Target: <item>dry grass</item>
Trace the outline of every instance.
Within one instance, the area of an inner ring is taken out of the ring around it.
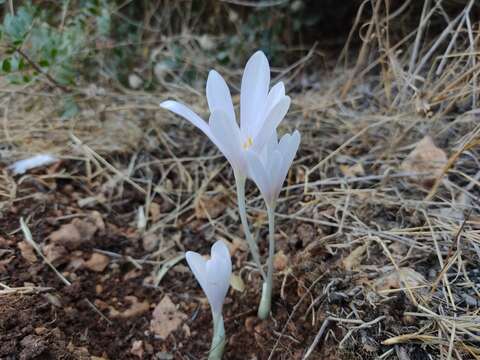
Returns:
[[[304,305],[309,308],[302,316],[316,329],[302,358],[319,358],[324,343],[336,347],[344,359],[363,349],[358,358],[374,353],[379,358],[415,359],[412,349],[422,349],[423,358],[438,359],[480,358],[480,212],[480,126],[478,120],[479,28],[473,17],[471,0],[456,16],[451,16],[443,1],[425,1],[419,25],[404,37],[392,34],[391,27],[402,22],[410,2],[389,14],[386,8],[387,1],[365,2],[351,34],[361,31],[363,42],[359,50],[346,46],[333,71],[317,74],[311,71],[319,60],[315,50],[285,72],[276,72],[288,80],[294,104],[280,132],[297,127],[302,133],[302,144],[278,208],[280,239],[299,238],[298,227],[306,225],[312,228],[315,235],[310,246],[321,247],[335,260],[335,272],[312,272],[302,280],[308,289],[298,300],[295,311]],[[104,87],[101,92],[82,90],[81,114],[71,121],[60,120],[55,105],[56,91],[38,85],[21,89],[2,84],[3,127],[0,138],[5,163],[28,154],[47,152],[59,155],[66,161],[62,171],[45,175],[42,179],[67,178],[82,182],[89,187],[93,201],[100,203],[107,211],[115,204],[129,202],[133,192],[136,203],[145,209],[144,232],[157,234],[161,240],[147,260],[158,261],[160,265],[173,259],[185,247],[175,235],[183,223],[196,220],[195,211],[202,196],[223,196],[233,208],[218,215],[198,224],[208,240],[220,237],[233,242],[242,237],[235,214],[232,174],[213,146],[187,123],[156,107],[158,102],[166,98],[181,99],[205,116],[207,110],[202,88],[163,80],[164,91],[153,94]],[[428,188],[418,184],[419,174],[403,171],[401,165],[417,142],[429,134],[438,146],[446,151],[449,160],[443,171]],[[14,190],[21,181],[4,172],[0,180],[4,207],[11,206],[30,194]],[[265,212],[258,193],[251,187],[249,211],[258,234],[265,225]],[[196,55],[198,50],[187,37],[184,42],[187,55],[185,62],[203,71],[218,66]],[[378,280],[392,273],[398,274],[398,286],[378,291]],[[219,67],[231,83],[239,85],[240,71]],[[155,200],[164,206],[159,217],[153,220],[149,209]],[[338,265],[353,253],[356,266],[347,270]],[[441,22],[443,30],[434,35],[427,31],[432,21]],[[289,332],[285,327],[271,347],[277,349]],[[344,296],[345,306],[333,306],[330,297]],[[319,266],[315,258],[296,263],[296,272],[312,262]],[[389,312],[399,314],[405,321],[399,324],[389,319]],[[254,270],[248,262],[241,265],[248,278]],[[421,280],[414,281],[404,275],[408,268]],[[167,41],[161,51],[167,55],[171,50]],[[131,220],[137,215],[133,211],[122,216]],[[344,172],[356,166],[356,173]]]

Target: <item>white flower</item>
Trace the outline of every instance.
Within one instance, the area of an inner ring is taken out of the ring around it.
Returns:
[[[278,143],[276,132],[271,138],[266,146],[260,155],[250,152],[247,154],[250,174],[252,178],[257,185],[265,201],[270,207],[274,207],[289,169],[292,163],[300,143],[300,134],[297,130],[292,134],[285,134]]]
[[[232,269],[232,265],[229,251],[227,246],[222,241],[218,241],[211,247],[211,258],[207,261],[198,253],[190,251],[186,252],[186,260],[193,273],[207,297],[212,309],[212,312],[217,315],[221,314],[224,301],[229,286]]]
[[[246,157],[247,151],[260,152],[286,114],[290,105],[290,98],[285,95],[285,89],[283,83],[279,82],[269,90],[270,78],[270,68],[266,57],[263,52],[257,51],[247,62],[242,78],[240,100],[240,127],[238,126],[230,92],[226,83],[219,73],[214,70],[210,71],[207,81],[206,93],[209,109],[211,114],[208,124],[194,112],[184,105],[175,101],[169,100],[163,102],[159,105],[185,118],[207,135],[229,161],[235,172],[244,177],[248,177],[249,168]]]

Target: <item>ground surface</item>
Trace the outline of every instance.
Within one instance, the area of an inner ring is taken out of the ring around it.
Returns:
[[[279,206],[274,306],[272,316],[267,322],[255,319],[260,277],[252,265],[239,228],[230,171],[216,154],[215,150],[193,129],[158,110],[134,155],[110,153],[109,160],[117,170],[110,171],[85,147],[77,150],[82,160],[66,160],[15,178],[6,168],[2,178],[5,187],[16,194],[5,201],[0,226],[0,280],[4,288],[0,296],[0,356],[6,359],[121,359],[126,358],[205,359],[211,336],[210,313],[203,294],[182,259],[160,277],[164,265],[188,249],[207,253],[211,243],[220,237],[229,243],[233,257],[234,271],[243,281],[228,293],[224,315],[229,338],[225,359],[301,359],[320,334],[309,355],[311,359],[367,359],[371,358],[436,359],[441,347],[449,348],[448,340],[439,336],[438,329],[460,317],[455,352],[465,360],[477,351],[478,320],[475,316],[479,298],[475,289],[479,281],[476,253],[480,223],[477,212],[464,218],[465,206],[454,207],[444,198],[449,192],[441,186],[438,199],[425,206],[424,199],[431,187],[401,166],[423,136],[412,130],[393,146],[390,140],[414,121],[421,124],[423,120],[361,118],[342,132],[341,118],[329,118],[317,124],[304,108],[304,119],[296,108],[289,127],[296,122],[304,134],[303,145],[289,178],[289,185]],[[249,190],[251,220],[265,254],[265,212],[253,186]],[[49,262],[72,284],[68,285],[33,250],[18,226],[22,216]],[[452,137],[439,131],[436,142],[448,151],[472,124],[467,119]],[[177,153],[166,142],[148,150],[146,143],[161,138],[153,129],[160,125]],[[305,173],[343,144],[349,145],[317,171]],[[464,157],[461,170],[475,177],[475,159]],[[149,208],[146,228],[138,219],[138,207]],[[441,280],[438,251],[449,266]],[[471,182],[453,177],[465,189]]]
[[[279,130],[281,134],[296,128],[303,134],[300,150],[285,183],[277,210],[275,295],[270,319],[261,322],[255,317],[261,279],[248,254],[238,216],[232,171],[222,156],[200,132],[178,117],[158,108],[158,102],[170,97],[183,101],[207,118],[202,80],[199,86],[159,78],[158,90],[147,92],[104,84],[79,84],[75,94],[80,112],[68,121],[59,117],[57,101],[62,92],[45,81],[22,87],[1,82],[2,109],[0,197],[0,359],[206,359],[211,337],[211,315],[206,300],[182,257],[187,249],[207,254],[212,244],[220,238],[230,246],[235,276],[223,310],[228,341],[224,359],[347,359],[478,359],[480,355],[480,128],[478,118],[477,77],[480,63],[474,59],[467,40],[467,21],[454,47],[439,47],[448,61],[444,67],[430,53],[430,37],[412,52],[413,37],[401,48],[391,48],[387,20],[378,20],[374,13],[371,21],[360,27],[370,33],[359,56],[349,54],[353,66],[342,67],[313,50],[284,73],[274,71],[285,79],[293,105]],[[266,211],[256,188],[250,183],[247,189],[249,219],[263,256],[266,252]],[[15,176],[7,166],[15,160],[48,151],[61,159],[51,165]],[[237,110],[240,71],[218,67],[232,86]],[[194,48],[185,62],[206,75],[208,55],[197,60]],[[409,62],[411,53],[419,54],[412,66],[400,66]],[[420,72],[425,63],[433,70]],[[169,57],[168,45],[161,49]]]

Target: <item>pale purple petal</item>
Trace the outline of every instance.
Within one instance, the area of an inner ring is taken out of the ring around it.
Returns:
[[[291,100],[288,96],[284,96],[279,102],[277,102],[267,116],[265,121],[263,125],[253,140],[252,150],[259,153],[266,143],[271,137],[273,133],[276,129],[285,116],[288,111],[290,104]]]
[[[277,133],[275,130],[266,144],[260,152],[259,157],[263,164],[265,164],[268,162],[269,154],[272,154],[278,146],[278,138]]]
[[[278,198],[283,182],[284,178],[280,181],[279,175],[281,172],[283,161],[282,155],[277,149],[271,153],[269,157],[268,170],[268,174],[270,174],[269,194],[269,198],[268,200],[270,204],[274,203]]]
[[[300,134],[296,129],[293,134],[285,134],[280,141],[278,148],[282,155],[282,163],[280,168],[276,177],[279,187],[278,192],[280,191],[284,181],[287,175],[291,165],[294,159],[300,143]]]
[[[160,103],[160,107],[168,110],[186,119],[203,132],[209,137],[211,137],[211,133],[207,123],[188,107],[176,101],[168,100]]]
[[[266,102],[265,111],[265,116],[268,115],[273,108],[285,95],[285,88],[283,82],[280,82],[271,88],[269,93],[268,94]]]
[[[230,91],[225,81],[221,75],[214,70],[210,70],[207,81],[206,90],[207,99],[210,111],[212,113],[216,110],[221,110],[225,112],[229,117],[235,120],[235,114],[231,96]]]
[[[206,294],[208,286],[206,275],[206,265],[207,261],[199,254],[191,251],[186,251],[186,260],[195,277],[199,283],[202,289]]]
[[[266,202],[270,204],[272,199],[271,186],[271,174],[268,173],[264,165],[256,153],[249,151],[247,155],[249,170],[249,174],[254,182],[255,182]]]
[[[243,74],[241,86],[240,103],[241,130],[244,137],[253,132],[257,132],[262,125],[263,121],[263,113],[268,93],[270,78],[270,69],[267,58],[262,51],[258,51],[248,60]]]
[[[213,313],[221,313],[222,308],[226,294],[227,294],[230,282],[232,267],[230,255],[228,248],[222,241],[218,241],[212,246],[211,253],[211,258],[208,262],[207,260],[206,269],[208,288],[207,296],[212,307]]]
[[[220,110],[215,110],[210,117],[209,125],[212,134],[215,139],[215,143],[230,163],[234,169],[243,173],[246,171],[244,157],[240,139],[240,131],[235,120],[231,118],[222,111]]]

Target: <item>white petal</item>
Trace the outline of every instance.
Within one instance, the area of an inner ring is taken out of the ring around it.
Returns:
[[[206,264],[208,288],[207,296],[212,307],[213,312],[218,314],[221,313],[222,308],[226,294],[227,294],[230,281],[232,267],[230,255],[228,248],[222,241],[218,241],[212,246],[211,253],[211,258]]]
[[[277,133],[275,130],[266,144],[260,152],[260,160],[261,160],[263,164],[267,164],[269,156],[277,149],[278,145],[278,138]]]
[[[272,109],[285,95],[285,88],[283,82],[280,82],[273,86],[268,94],[266,102],[265,112],[265,116],[269,114],[269,113]]]
[[[207,123],[202,119],[194,112],[186,106],[178,102],[170,100],[160,103],[160,107],[169,110],[191,122],[192,124],[198,128],[208,136],[210,137],[211,133]]]
[[[244,157],[240,139],[240,131],[235,120],[231,118],[222,111],[220,110],[215,110],[210,117],[209,124],[211,133],[216,140],[216,144],[235,170],[245,173],[245,167],[243,157]]]
[[[229,274],[230,274],[232,265],[231,263],[230,252],[228,247],[223,241],[219,240],[212,246],[211,251],[211,258],[215,260],[220,260],[224,262],[225,268]],[[230,279],[230,275],[228,277]]]
[[[294,159],[299,146],[300,140],[300,133],[296,130],[292,135],[288,134],[285,134],[280,141],[278,148],[282,155],[282,163],[280,168],[276,176],[277,191],[279,193],[287,175],[290,167]]]
[[[274,204],[278,198],[281,188],[284,179],[280,180],[280,177],[283,163],[283,159],[282,155],[279,150],[274,150],[269,156],[267,167],[267,173],[269,177],[269,185],[268,194],[265,199],[268,204]]]
[[[200,285],[205,294],[208,287],[207,280],[206,261],[200,254],[190,251],[186,251],[186,260],[189,266]]]
[[[211,70],[208,76],[206,88],[206,92],[208,104],[211,114],[216,110],[221,110],[225,112],[230,118],[235,119],[235,114],[231,96],[229,89],[225,81],[221,75],[217,72],[215,70]]]
[[[278,101],[267,116],[265,121],[259,132],[258,132],[253,140],[252,150],[259,153],[266,143],[271,137],[273,133],[276,129],[285,116],[289,108],[291,100],[288,96],[284,96],[279,102]]]
[[[256,184],[260,191],[263,197],[268,204],[271,204],[273,199],[272,197],[271,188],[272,188],[270,179],[271,179],[260,159],[256,153],[249,151],[247,154],[247,159],[249,169],[249,173],[251,177]]]
[[[274,183],[275,177],[274,179],[274,175],[279,173],[282,168],[283,162],[283,157],[280,151],[278,150],[274,150],[269,156],[269,161],[267,165],[267,173],[269,174],[273,181],[269,181]]]
[[[248,60],[243,74],[241,86],[240,103],[241,128],[243,136],[246,136],[252,132],[256,132],[262,125],[263,111],[266,101],[270,79],[270,68],[266,57],[263,52],[258,51]]]

